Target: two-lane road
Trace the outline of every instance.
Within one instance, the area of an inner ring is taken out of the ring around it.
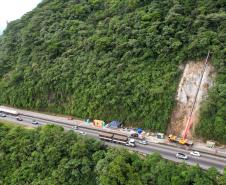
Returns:
[[[184,162],[190,165],[195,165],[197,164],[204,169],[209,169],[207,168],[213,167],[217,168],[220,172],[223,172],[224,167],[226,167],[226,158],[212,155],[207,153],[201,153],[201,157],[198,157],[190,155],[190,151],[172,146],[168,145],[152,143],[148,143],[148,145],[142,145],[138,143],[136,143],[136,147],[133,148],[129,147],[125,147],[130,150],[137,151],[142,153],[147,154],[155,152],[159,152],[162,156],[163,158],[177,162],[182,162],[184,161],[176,158],[176,153],[180,152],[185,154],[188,155],[189,159],[185,161]],[[5,117],[0,117],[0,119],[1,119],[13,122],[17,124],[21,124],[33,127],[35,127],[48,124],[54,124],[62,126],[66,130],[72,130],[72,124],[62,122],[59,122],[55,120],[47,119],[43,119],[39,117],[37,119],[35,116],[29,117],[31,116],[21,116],[23,120],[24,121],[19,121],[13,116],[8,115]],[[85,132],[88,136],[95,137],[93,138],[99,139],[98,136],[99,131],[84,127],[79,127],[79,129],[74,131],[79,133],[81,131]],[[112,146],[119,147],[117,146],[124,147],[126,146],[124,146],[111,143],[106,143]],[[35,120],[39,122],[39,125],[33,125],[31,121]]]

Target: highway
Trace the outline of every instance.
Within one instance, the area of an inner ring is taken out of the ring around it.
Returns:
[[[217,169],[222,173],[225,166],[226,168],[226,158],[206,153],[201,153],[201,156],[199,157],[191,155],[189,150],[187,150],[164,144],[148,143],[148,145],[143,145],[136,142],[136,147],[128,147],[111,143],[107,143],[108,145],[116,147],[124,147],[130,150],[136,151],[140,153],[146,154],[150,154],[151,153],[156,152],[160,153],[163,158],[180,163],[184,162],[190,165],[194,165],[199,164],[200,168],[207,169],[211,167],[215,167]],[[42,114],[38,114],[40,115],[36,117],[35,115],[30,116],[26,115],[21,115],[22,120],[24,121],[18,121],[15,116],[9,115],[5,117],[0,117],[0,119],[16,123],[17,124],[25,125],[31,127],[36,127],[48,124],[53,124],[62,126],[65,130],[73,130],[72,128],[73,124],[72,125],[73,120],[68,123],[70,121],[55,121],[57,120],[46,119],[47,114],[46,116],[42,118],[39,116]],[[85,132],[87,136],[92,137],[98,139],[98,133],[99,133],[98,129],[94,129],[94,130],[88,127],[81,126],[81,124],[77,124],[78,122],[77,120],[76,123],[79,127],[78,130],[73,131],[77,132],[79,135],[81,131]],[[179,152],[186,154],[190,158],[187,160],[176,159],[176,153]],[[39,125],[36,125],[32,124],[33,119],[39,122]]]

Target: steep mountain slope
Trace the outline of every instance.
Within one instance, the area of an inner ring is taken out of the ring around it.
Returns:
[[[118,119],[133,125],[137,125],[154,130],[165,131],[172,111],[176,90],[181,72],[178,68],[179,64],[191,59],[202,59],[210,48],[212,55],[211,61],[217,70],[217,82],[209,99],[212,105],[207,104],[202,114],[207,120],[200,123],[201,131],[207,125],[214,127],[220,138],[214,137],[222,141],[224,136],[222,129],[218,129],[215,122],[221,127],[225,128],[224,116],[225,78],[225,68],[226,16],[225,9],[226,3],[222,1],[205,0],[201,1],[181,0],[144,1],[138,0],[111,0],[107,1],[101,0],[44,0],[36,9],[25,15],[19,20],[9,23],[7,28],[0,40],[0,103],[21,107],[71,114],[81,118]],[[211,123],[207,121],[211,111]]]

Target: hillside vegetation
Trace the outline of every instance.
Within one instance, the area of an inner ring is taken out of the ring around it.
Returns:
[[[157,154],[149,155],[142,159],[136,153],[131,153],[124,149],[115,149],[107,148],[103,143],[93,139],[89,139],[79,136],[72,131],[66,132],[61,127],[50,125],[30,130],[19,127],[9,127],[0,123],[0,184],[37,185],[95,185],[163,185],[169,184],[178,185],[203,185],[215,185],[217,184],[222,185],[226,183],[226,172],[223,177],[217,173],[216,169],[212,168],[205,172],[201,170],[198,166],[189,167],[184,164],[176,164],[172,162],[164,160]]]
[[[191,59],[204,59],[209,49],[211,52],[211,63],[215,66],[217,73],[216,83],[203,109],[197,134],[205,138],[215,139],[221,142],[226,142],[225,102],[226,96],[225,62],[226,44],[226,2],[221,0],[204,0],[200,1],[190,0],[107,0],[43,0],[38,7],[18,20],[9,23],[0,40],[0,103],[25,108],[69,114],[82,118],[94,118],[108,120],[116,119],[123,121],[127,124],[138,126],[156,131],[165,131],[174,105],[174,99],[176,90],[181,72],[177,66]]]

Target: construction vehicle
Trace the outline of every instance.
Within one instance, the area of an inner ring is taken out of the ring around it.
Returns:
[[[208,60],[210,55],[210,51],[208,51],[207,57],[206,57],[204,65],[202,70],[202,74],[200,79],[199,82],[197,90],[195,96],[190,112],[188,118],[186,125],[186,127],[182,134],[183,139],[185,140],[192,125],[192,117],[195,107],[195,106],[197,99],[198,95],[202,82],[203,77],[208,64]]]
[[[193,144],[193,142],[187,139],[184,139],[171,134],[168,136],[168,139],[169,141],[177,143],[183,145],[192,146]]]
[[[99,134],[99,138],[102,140],[115,143],[121,144],[132,147],[135,147],[135,140],[128,137],[128,136],[120,134],[118,134],[110,132],[100,132]]]
[[[193,142],[188,140],[187,137],[188,134],[193,123],[192,121],[192,117],[195,107],[198,95],[202,82],[203,77],[207,66],[208,64],[208,60],[210,55],[210,51],[208,51],[207,57],[206,57],[204,65],[202,70],[202,74],[200,79],[199,82],[198,86],[191,109],[189,114],[188,117],[186,124],[186,126],[182,134],[182,138],[176,136],[171,134],[171,135],[168,136],[168,140],[174,142],[184,145],[191,146],[193,145]]]

